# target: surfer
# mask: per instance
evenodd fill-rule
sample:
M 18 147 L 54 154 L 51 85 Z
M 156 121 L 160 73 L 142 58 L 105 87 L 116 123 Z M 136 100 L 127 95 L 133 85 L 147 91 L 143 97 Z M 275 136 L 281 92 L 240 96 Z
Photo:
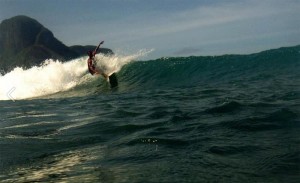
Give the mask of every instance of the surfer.
M 87 53 L 89 57 L 87 62 L 88 66 L 89 73 L 90 72 L 93 76 L 94 74 L 98 75 L 100 74 L 107 80 L 108 80 L 108 76 L 104 73 L 102 73 L 98 70 L 96 69 L 95 64 L 95 56 L 100 46 L 100 45 L 104 43 L 104 41 L 100 42 L 99 44 L 94 51 L 91 51 L 91 50 L 87 52 Z
M 116 74 L 114 73 L 109 76 L 106 74 L 96 69 L 95 62 L 95 56 L 100 46 L 100 45 L 104 43 L 104 41 L 103 41 L 99 43 L 99 44 L 94 51 L 88 51 L 87 53 L 89 57 L 87 62 L 88 66 L 88 68 L 89 72 L 93 75 L 99 75 L 101 74 L 110 84 L 111 88 L 114 88 L 118 86 L 118 80 Z

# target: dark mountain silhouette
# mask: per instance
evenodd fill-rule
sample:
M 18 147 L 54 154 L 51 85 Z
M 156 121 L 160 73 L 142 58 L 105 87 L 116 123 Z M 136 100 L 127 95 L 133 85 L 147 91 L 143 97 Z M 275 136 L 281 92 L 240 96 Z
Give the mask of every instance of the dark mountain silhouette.
M 39 65 L 46 59 L 50 58 L 54 59 L 58 59 L 64 61 L 85 55 L 88 50 L 95 49 L 95 46 L 73 46 L 69 47 L 63 44 L 62 42 L 55 38 L 52 32 L 37 21 L 29 17 L 25 16 L 17 16 L 9 19 L 4 20 L 0 25 L 0 70 L 5 72 L 9 71 L 17 66 L 21 67 L 28 68 L 34 65 Z M 105 48 L 101 48 L 100 52 L 108 54 L 113 54 L 112 50 Z

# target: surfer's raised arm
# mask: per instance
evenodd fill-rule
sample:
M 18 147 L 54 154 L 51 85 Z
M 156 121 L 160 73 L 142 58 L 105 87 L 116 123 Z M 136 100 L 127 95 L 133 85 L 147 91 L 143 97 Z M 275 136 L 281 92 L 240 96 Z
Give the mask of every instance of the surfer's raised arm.
M 89 57 L 87 62 L 88 64 L 88 69 L 89 71 L 92 75 L 97 74 L 101 74 L 96 68 L 95 66 L 94 59 L 97 52 L 100 46 L 100 45 L 104 43 L 104 41 L 101 41 L 94 51 L 91 51 L 91 50 L 87 52 L 87 53 Z M 102 73 L 102 75 L 106 78 L 108 78 L 108 76 L 106 76 L 106 75 Z
M 104 43 L 104 41 L 101 41 L 94 51 L 93 54 L 94 55 L 95 55 L 100 47 L 100 45 Z

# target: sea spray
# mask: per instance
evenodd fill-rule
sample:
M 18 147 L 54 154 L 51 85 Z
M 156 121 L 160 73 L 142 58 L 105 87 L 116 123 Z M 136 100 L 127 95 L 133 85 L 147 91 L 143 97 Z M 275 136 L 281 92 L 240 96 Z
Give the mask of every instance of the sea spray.
M 95 57 L 95 64 L 97 69 L 101 72 L 107 75 L 110 75 L 116 72 L 119 72 L 123 66 L 131 62 L 136 61 L 136 59 L 139 59 L 144 56 L 148 54 L 154 50 L 141 50 L 136 53 L 128 55 L 125 55 L 118 53 L 114 55 L 109 56 L 102 54 L 97 54 Z
M 51 94 L 59 92 L 68 90 L 78 85 L 97 79 L 99 77 L 94 77 L 88 73 L 87 64 L 87 57 L 82 57 L 77 59 L 71 60 L 67 62 L 62 62 L 59 60 L 55 60 L 49 59 L 44 61 L 42 65 L 33 67 L 29 69 L 25 69 L 18 67 L 8 73 L 4 75 L 0 76 L 0 100 L 9 100 L 12 98 L 16 100 L 37 97 Z M 122 56 L 115 54 L 117 55 L 106 56 L 101 54 L 97 54 L 95 59 L 97 67 L 106 74 L 110 75 L 115 72 L 117 72 L 126 64 L 148 53 L 147 51 L 140 51 L 134 54 Z M 16 89 L 11 93 L 11 97 L 7 95 L 12 88 Z
M 79 83 L 82 77 L 86 72 L 86 67 L 84 62 L 82 58 L 73 60 L 64 63 L 58 60 L 54 60 L 50 59 L 46 60 L 41 66 L 35 66 L 31 68 L 26 70 L 22 68 L 18 67 L 3 76 L 0 77 L 0 83 L 1 87 L 0 100 L 8 100 L 7 91 L 14 87 L 17 89 L 11 94 L 14 99 L 22 99 L 40 96 L 49 94 L 61 91 L 67 90 L 73 87 L 78 83 Z

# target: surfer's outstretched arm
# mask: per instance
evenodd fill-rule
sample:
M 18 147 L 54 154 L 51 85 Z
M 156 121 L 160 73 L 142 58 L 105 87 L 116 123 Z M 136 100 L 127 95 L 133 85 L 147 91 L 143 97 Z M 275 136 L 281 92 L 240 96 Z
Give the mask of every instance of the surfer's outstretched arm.
M 94 51 L 93 54 L 94 55 L 95 55 L 100 47 L 100 45 L 104 43 L 104 41 L 101 41 Z

